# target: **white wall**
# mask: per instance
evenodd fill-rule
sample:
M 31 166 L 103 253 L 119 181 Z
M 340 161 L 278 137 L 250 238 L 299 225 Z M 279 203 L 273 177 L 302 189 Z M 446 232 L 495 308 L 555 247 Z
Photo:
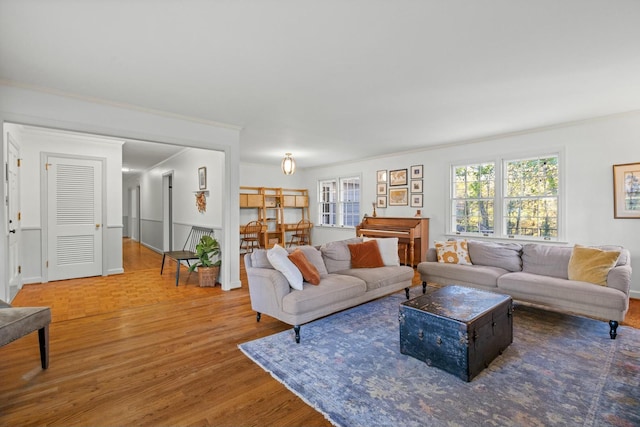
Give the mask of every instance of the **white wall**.
M 309 188 L 311 201 L 310 209 L 311 219 L 317 218 L 317 195 L 316 184 L 318 179 L 353 174 L 362 174 L 362 213 L 372 214 L 371 202 L 376 198 L 376 171 L 382 169 L 388 170 L 406 168 L 416 164 L 424 164 L 424 198 L 423 217 L 430 217 L 430 241 L 441 240 L 449 237 L 445 231 L 449 185 L 449 167 L 452 162 L 493 159 L 497 156 L 517 155 L 548 150 L 562 149 L 565 154 L 564 170 L 566 210 L 566 244 L 583 244 L 588 245 L 611 244 L 622 245 L 631 251 L 632 265 L 640 266 L 640 219 L 613 219 L 613 188 L 612 165 L 640 161 L 640 112 L 636 112 L 502 137 L 488 138 L 482 141 L 443 147 L 321 168 L 306 169 L 299 172 L 300 188 Z M 317 244 L 342 238 L 353 237 L 356 232 L 352 229 L 337 230 L 328 228 L 313 227 L 313 243 Z M 417 208 L 403 207 L 390 207 L 378 210 L 379 216 L 413 216 Z M 636 272 L 632 277 L 632 297 L 640 299 L 640 274 Z
M 239 129 L 220 126 L 210 122 L 193 120 L 173 115 L 131 107 L 131 108 L 47 92 L 10 85 L 6 82 L 0 80 L 0 125 L 7 123 L 18 123 L 118 137 L 159 142 L 190 147 L 221 151 L 225 153 L 224 177 L 222 181 L 223 190 L 220 199 L 226 201 L 223 205 L 223 222 L 226 236 L 223 251 L 229 255 L 221 270 L 222 289 L 227 290 L 240 286 L 239 271 L 238 203 L 239 171 Z M 0 281 L 0 296 L 4 299 L 9 299 L 8 279 L 6 266 L 8 253 L 8 238 L 6 207 L 0 210 L 0 221 L 3 225 L 0 229 L 3 238 L 0 247 Z M 6 162 L 6 142 L 1 153 L 2 163 Z M 6 189 L 3 185 L 1 197 L 6 197 Z M 227 232 L 234 229 L 235 233 Z
M 224 240 L 223 225 L 223 211 L 226 201 L 219 196 L 223 193 L 225 154 L 217 151 L 188 148 L 183 151 L 140 175 L 137 179 L 127 180 L 127 190 L 134 190 L 139 184 L 141 193 L 140 214 L 142 225 L 140 242 L 157 251 L 170 250 L 163 245 L 163 175 L 173 173 L 173 201 L 174 249 L 181 249 L 184 243 L 190 228 L 194 225 L 215 228 L 216 238 L 223 244 Z M 195 201 L 195 195 L 199 190 L 198 169 L 203 166 L 207 168 L 207 208 L 205 212 L 198 212 Z

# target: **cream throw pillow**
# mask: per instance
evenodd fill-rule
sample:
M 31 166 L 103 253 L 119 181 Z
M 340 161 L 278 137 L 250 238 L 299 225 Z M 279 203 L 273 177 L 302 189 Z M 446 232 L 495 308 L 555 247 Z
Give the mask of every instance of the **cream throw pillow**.
M 377 240 L 379 250 L 385 266 L 400 266 L 400 260 L 398 254 L 398 238 L 372 238 L 364 237 L 363 240 L 365 242 L 371 240 Z
M 298 290 L 303 290 L 303 277 L 301 272 L 289 258 L 287 250 L 277 244 L 275 246 L 267 251 L 267 258 L 274 268 L 283 274 L 293 289 Z
M 467 265 L 472 265 L 468 251 L 468 245 L 466 240 L 451 240 L 453 241 L 435 242 L 435 247 L 436 249 L 438 262 L 443 263 L 447 263 Z
M 609 271 L 614 267 L 621 252 L 619 251 L 605 251 L 600 249 L 575 245 L 572 252 L 568 267 L 568 279 L 592 283 L 603 286 L 607 286 L 607 276 Z

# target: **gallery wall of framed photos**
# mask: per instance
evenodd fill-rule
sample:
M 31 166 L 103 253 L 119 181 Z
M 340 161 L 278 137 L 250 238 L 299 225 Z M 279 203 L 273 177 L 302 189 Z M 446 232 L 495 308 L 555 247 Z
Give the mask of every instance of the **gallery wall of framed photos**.
M 423 187 L 424 165 L 414 165 L 409 168 L 388 170 L 378 170 L 376 173 L 376 208 L 385 208 L 388 206 L 407 206 L 420 208 L 423 207 Z

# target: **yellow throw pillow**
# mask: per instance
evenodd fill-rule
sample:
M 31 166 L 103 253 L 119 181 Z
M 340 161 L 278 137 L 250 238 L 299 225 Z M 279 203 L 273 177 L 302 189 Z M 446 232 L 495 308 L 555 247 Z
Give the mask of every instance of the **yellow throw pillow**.
M 468 265 L 472 265 L 468 251 L 468 244 L 466 240 L 456 240 L 452 241 L 435 242 L 435 247 L 436 249 L 438 262 Z
M 619 251 L 605 251 L 600 249 L 575 245 L 572 252 L 568 267 L 568 279 L 592 283 L 603 286 L 607 286 L 607 276 L 609 271 L 614 267 L 621 252 Z

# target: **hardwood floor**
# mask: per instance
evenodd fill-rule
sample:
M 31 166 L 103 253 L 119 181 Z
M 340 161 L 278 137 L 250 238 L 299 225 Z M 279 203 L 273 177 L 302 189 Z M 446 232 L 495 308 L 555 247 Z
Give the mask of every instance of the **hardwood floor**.
M 37 305 L 50 302 L 54 320 L 50 328 L 50 368 L 40 370 L 37 336 L 35 333 L 0 348 L 0 425 L 15 426 L 39 425 L 92 426 L 169 425 L 173 426 L 216 425 L 236 426 L 241 425 L 330 426 L 322 415 L 306 404 L 246 357 L 236 346 L 240 343 L 289 329 L 287 325 L 266 316 L 258 324 L 250 307 L 247 287 L 224 293 L 220 288 L 199 288 L 195 276 L 185 285 L 186 270 L 179 287 L 175 287 L 175 262 L 165 267 L 164 277 L 159 276 L 161 256 L 125 241 L 125 274 L 107 278 L 77 279 L 46 284 L 25 285 L 13 302 L 17 305 Z M 133 265 L 134 256 L 141 256 L 139 270 Z M 132 257 L 128 249 L 140 251 Z
M 129 240 L 124 240 L 124 274 L 120 275 L 25 285 L 13 302 L 16 306 L 47 305 L 52 308 L 53 322 L 50 329 L 51 349 L 49 370 L 41 370 L 36 333 L 0 348 L 0 425 L 15 426 L 41 425 L 90 426 L 168 425 L 175 426 L 215 425 L 226 426 L 330 426 L 321 414 L 306 404 L 246 357 L 236 346 L 240 343 L 292 328 L 265 315 L 258 324 L 250 305 L 245 273 L 241 271 L 242 288 L 224 293 L 220 288 L 199 288 L 195 275 L 189 279 L 185 268 L 179 287 L 175 287 L 175 263 L 168 261 L 164 275 L 159 276 L 161 256 Z M 634 300 L 626 322 L 636 320 L 635 326 L 640 328 L 640 301 Z M 417 275 L 413 284 L 420 283 Z

